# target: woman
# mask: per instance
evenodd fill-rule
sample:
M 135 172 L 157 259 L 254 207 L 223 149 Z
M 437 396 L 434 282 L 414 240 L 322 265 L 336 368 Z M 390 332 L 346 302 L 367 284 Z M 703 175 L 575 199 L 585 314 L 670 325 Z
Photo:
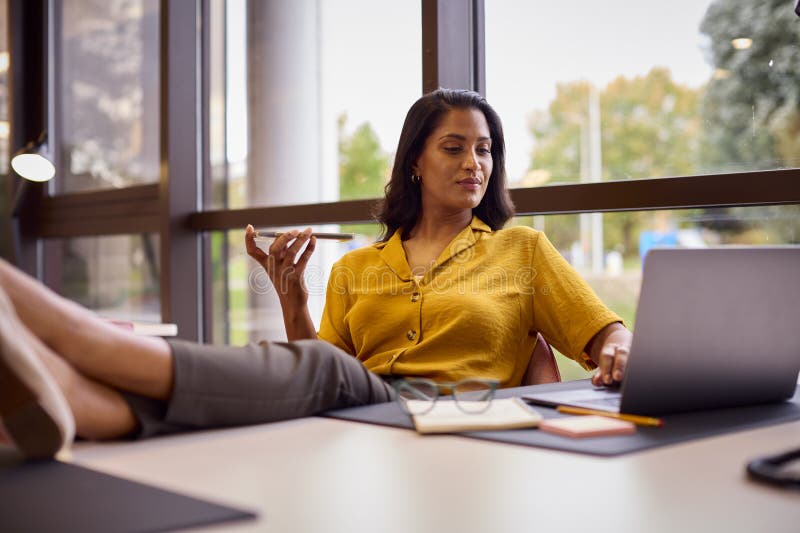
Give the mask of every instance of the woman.
M 501 229 L 514 213 L 505 182 L 505 149 L 500 119 L 482 96 L 473 92 L 440 89 L 422 97 L 409 110 L 399 141 L 393 170 L 378 219 L 386 228 L 379 243 L 347 254 L 333 267 L 319 334 L 310 319 L 302 273 L 315 245 L 311 231 L 291 232 L 276 239 L 266 254 L 256 246 L 252 225 L 246 231 L 247 252 L 264 267 L 278 290 L 289 340 L 322 338 L 358 358 L 370 370 L 381 375 L 422 376 L 446 382 L 475 376 L 498 379 L 504 387 L 519 385 L 533 350 L 537 331 L 561 351 L 589 370 L 599 364 L 607 370 L 594 376 L 595 383 L 612 384 L 621 380 L 626 357 L 601 359 L 601 353 L 613 354 L 616 347 L 626 353 L 631 338 L 618 316 L 608 310 L 540 232 L 520 227 Z
M 496 377 L 508 386 L 519 382 L 520 365 L 533 346 L 531 328 L 535 327 L 557 346 L 588 365 L 600 365 L 595 383 L 621 381 L 631 335 L 601 303 L 538 232 L 522 229 L 499 230 L 512 213 L 504 182 L 504 144 L 499 119 L 481 96 L 471 92 L 439 90 L 421 98 L 410 110 L 402 131 L 397 160 L 381 218 L 387 229 L 382 242 L 347 255 L 334 268 L 319 339 L 309 318 L 301 275 L 315 244 L 310 230 L 277 238 L 266 255 L 255 247 L 250 226 L 247 232 L 248 252 L 262 263 L 277 286 L 289 288 L 280 294 L 290 343 L 269 343 L 227 348 L 138 336 L 106 322 L 85 309 L 62 298 L 0 259 L 0 419 L 14 444 L 28 457 L 49 457 L 70 442 L 74 434 L 91 439 L 140 437 L 189 429 L 259 423 L 310 415 L 327 409 L 393 400 L 392 388 L 376 374 L 401 375 Z M 389 316 L 375 312 L 390 307 Z M 380 279 L 387 269 L 395 276 Z

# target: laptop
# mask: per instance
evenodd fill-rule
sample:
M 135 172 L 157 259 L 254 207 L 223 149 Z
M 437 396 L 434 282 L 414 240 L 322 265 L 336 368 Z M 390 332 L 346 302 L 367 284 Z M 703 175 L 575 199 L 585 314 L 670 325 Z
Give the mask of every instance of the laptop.
M 800 246 L 779 247 L 729 247 L 694 249 L 663 248 L 650 250 L 646 256 L 633 339 L 623 383 L 619 388 L 594 388 L 579 390 L 554 390 L 522 396 L 527 401 L 548 406 L 567 405 L 623 413 L 654 415 L 782 401 L 794 395 L 800 369 Z

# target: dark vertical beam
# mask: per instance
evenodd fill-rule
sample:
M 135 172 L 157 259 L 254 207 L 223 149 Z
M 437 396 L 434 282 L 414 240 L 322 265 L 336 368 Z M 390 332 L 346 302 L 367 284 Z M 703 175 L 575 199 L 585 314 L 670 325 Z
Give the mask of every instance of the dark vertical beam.
M 202 168 L 199 155 L 201 140 L 201 92 L 200 79 L 201 51 L 201 0 L 172 1 L 161 0 L 160 80 L 161 90 L 161 174 L 160 179 L 161 229 L 160 233 L 161 261 L 160 285 L 162 321 L 177 323 L 179 336 L 188 340 L 203 341 L 202 328 L 203 304 L 201 237 L 187 226 L 188 215 L 201 209 L 199 176 Z
M 210 130 L 211 104 L 211 35 L 210 26 L 212 18 L 219 14 L 219 9 L 212 13 L 211 0 L 201 0 L 202 17 L 201 48 L 201 119 L 202 189 L 202 209 L 207 208 L 208 199 L 213 198 L 213 187 L 211 165 Z M 208 341 L 213 338 L 213 303 L 214 291 L 211 240 L 211 235 L 206 232 L 201 233 L 202 277 L 202 338 Z M 223 7 L 222 12 L 223 16 L 226 2 L 219 2 Z
M 486 97 L 485 49 L 485 5 L 484 0 L 472 0 L 472 20 L 473 42 L 473 89 Z
M 485 92 L 485 74 L 483 52 L 483 0 L 422 0 L 423 93 L 427 93 L 439 87 L 474 90 L 480 92 Z
M 8 75 L 10 136 L 8 153 L 12 155 L 30 141 L 38 139 L 46 126 L 47 78 L 46 40 L 47 36 L 47 10 L 45 0 L 9 0 L 8 8 L 9 22 L 9 55 L 10 63 Z M 9 181 L 8 198 L 12 199 L 9 205 L 11 217 L 11 228 L 12 260 L 19 267 L 33 276 L 41 278 L 36 222 L 36 212 L 44 190 L 42 184 L 24 183 L 9 169 Z
M 10 225 L 9 212 L 11 199 L 9 193 L 11 192 L 8 174 L 8 164 L 4 167 L 0 168 L 0 257 L 11 260 Z M 9 40 L 8 33 L 10 28 L 9 19 L 9 9 L 8 0 L 0 0 L 0 50 L 8 55 L 8 44 Z M 6 89 L 7 85 L 6 74 L 0 74 L 0 81 Z M 2 149 L 8 150 L 7 139 L 0 139 L 0 145 L 2 145 Z M 9 116 L 3 115 L 0 120 L 7 121 Z
M 64 175 L 62 171 L 62 152 L 60 148 L 60 127 L 63 122 L 63 103 L 64 99 L 61 50 L 63 50 L 63 2 L 53 0 L 49 0 L 48 7 L 48 18 L 50 25 L 47 50 L 48 64 L 48 93 L 52 100 L 47 117 L 48 141 L 51 159 L 56 169 L 56 177 L 48 183 L 48 196 L 55 196 L 64 192 Z M 63 294 L 64 270 L 64 258 L 68 251 L 69 242 L 64 239 L 43 239 L 43 244 L 41 249 L 43 269 L 42 275 L 43 283 L 59 294 Z

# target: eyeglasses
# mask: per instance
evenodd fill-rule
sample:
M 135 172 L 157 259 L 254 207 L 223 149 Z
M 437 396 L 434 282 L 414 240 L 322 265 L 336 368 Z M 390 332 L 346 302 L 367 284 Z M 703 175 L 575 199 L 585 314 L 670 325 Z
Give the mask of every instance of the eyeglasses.
M 432 380 L 423 378 L 407 378 L 395 381 L 392 385 L 397 394 L 397 400 L 399 405 L 404 412 L 411 415 L 419 415 L 424 414 L 432 410 L 440 394 L 450 394 L 460 410 L 469 414 L 478 414 L 484 412 L 490 407 L 495 391 L 499 385 L 499 381 L 491 379 L 470 378 L 454 382 L 444 382 L 438 383 Z

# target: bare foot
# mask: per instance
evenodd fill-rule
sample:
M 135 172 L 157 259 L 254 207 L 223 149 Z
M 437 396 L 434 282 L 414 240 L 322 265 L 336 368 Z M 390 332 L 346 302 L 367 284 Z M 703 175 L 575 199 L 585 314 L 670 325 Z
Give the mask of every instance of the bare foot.
M 72 441 L 75 433 L 75 423 L 69 407 L 56 382 L 36 355 L 34 349 L 24 339 L 28 336 L 19 334 L 25 327 L 20 321 L 6 293 L 0 287 L 0 419 L 7 435 L 19 451 L 28 458 L 50 458 Z

